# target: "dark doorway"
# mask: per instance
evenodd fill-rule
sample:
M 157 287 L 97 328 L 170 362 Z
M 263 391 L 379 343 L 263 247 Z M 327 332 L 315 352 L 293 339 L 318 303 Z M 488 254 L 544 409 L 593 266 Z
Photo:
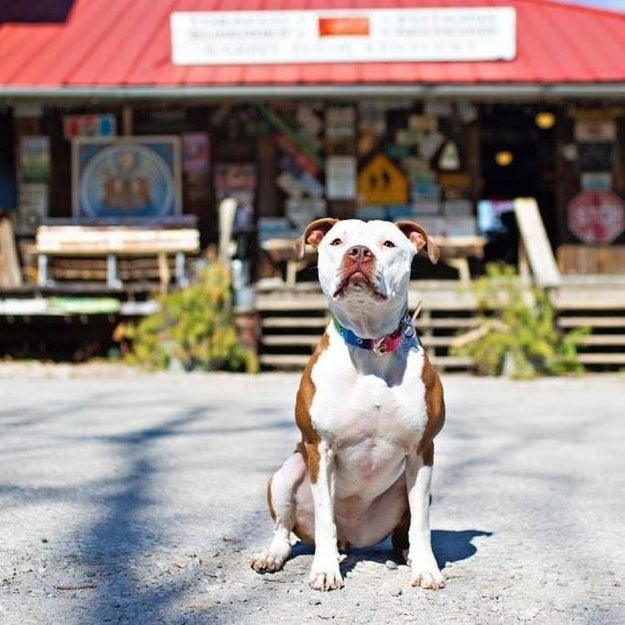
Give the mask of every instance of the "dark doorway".
M 556 223 L 554 189 L 554 145 L 555 109 L 536 105 L 491 104 L 482 106 L 481 121 L 481 143 L 480 152 L 483 183 L 481 198 L 492 202 L 496 213 L 492 223 L 498 225 L 487 233 L 486 260 L 501 260 L 512 263 L 517 263 L 518 232 L 514 215 L 510 210 L 510 201 L 520 197 L 533 197 L 537 201 L 550 241 L 554 245 Z
M 14 130 L 14 125 L 11 108 L 0 106 L 0 213 L 4 210 L 15 210 L 17 203 L 16 170 L 14 147 L 15 143 Z

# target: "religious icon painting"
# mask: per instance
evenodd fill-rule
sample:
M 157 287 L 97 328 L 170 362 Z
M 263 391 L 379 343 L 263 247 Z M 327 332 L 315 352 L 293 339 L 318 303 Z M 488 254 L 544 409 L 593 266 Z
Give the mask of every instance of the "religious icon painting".
M 178 136 L 139 136 L 126 138 L 106 139 L 74 139 L 72 143 L 73 218 L 123 222 L 128 220 L 165 218 L 181 214 L 181 202 L 180 145 Z

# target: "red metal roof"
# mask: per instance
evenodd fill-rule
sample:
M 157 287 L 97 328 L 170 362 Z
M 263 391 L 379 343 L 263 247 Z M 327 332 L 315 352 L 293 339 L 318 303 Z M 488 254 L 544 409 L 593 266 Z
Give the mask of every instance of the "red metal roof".
M 36 15 L 0 15 L 0 94 L 25 90 L 71 88 L 89 89 L 157 87 L 164 88 L 207 86 L 216 87 L 318 85 L 408 85 L 412 84 L 489 85 L 576 83 L 588 84 L 625 82 L 625 15 L 547 0 L 431 0 L 425 2 L 402 0 L 115 0 L 60 0 L 33 0 L 19 5 L 58 6 L 63 3 L 67 11 L 55 16 L 51 9 L 48 20 Z M 173 11 L 402 8 L 437 7 L 478 7 L 505 6 L 516 8 L 517 18 L 517 56 L 511 61 L 469 62 L 411 62 L 261 65 L 174 66 L 171 61 L 170 15 Z

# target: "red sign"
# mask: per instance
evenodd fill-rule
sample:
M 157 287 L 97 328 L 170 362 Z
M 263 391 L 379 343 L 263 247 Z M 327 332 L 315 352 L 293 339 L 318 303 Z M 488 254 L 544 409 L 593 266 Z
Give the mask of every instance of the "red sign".
M 110 114 L 105 114 L 99 115 L 94 114 L 90 115 L 68 115 L 64 117 L 64 134 L 65 138 L 70 139 L 81 137 L 114 137 L 116 134 L 116 120 L 114 115 Z
M 333 18 L 325 17 L 320 17 L 318 23 L 318 31 L 320 37 L 333 36 L 370 36 L 370 26 L 368 17 L 337 17 Z
M 625 229 L 625 204 L 614 192 L 607 190 L 587 190 L 579 193 L 570 203 L 568 207 L 568 227 L 582 242 L 592 244 L 608 244 L 615 240 Z

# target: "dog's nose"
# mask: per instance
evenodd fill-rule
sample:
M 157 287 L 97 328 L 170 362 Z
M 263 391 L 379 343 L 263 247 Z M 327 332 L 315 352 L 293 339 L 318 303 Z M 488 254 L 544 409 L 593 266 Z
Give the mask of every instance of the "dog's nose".
M 371 259 L 373 255 L 370 249 L 363 245 L 356 245 L 348 249 L 347 254 L 351 261 L 358 262 L 362 262 Z

